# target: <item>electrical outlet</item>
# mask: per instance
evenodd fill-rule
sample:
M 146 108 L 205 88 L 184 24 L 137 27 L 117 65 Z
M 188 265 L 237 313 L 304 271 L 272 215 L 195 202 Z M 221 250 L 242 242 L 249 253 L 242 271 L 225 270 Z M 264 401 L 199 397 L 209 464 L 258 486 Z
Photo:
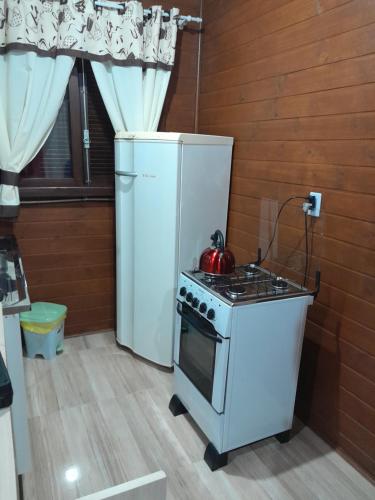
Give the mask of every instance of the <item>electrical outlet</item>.
M 313 200 L 313 203 L 312 207 L 308 210 L 307 214 L 314 217 L 319 217 L 320 215 L 321 204 L 322 198 L 322 194 L 320 193 L 314 192 L 310 192 L 309 195 Z

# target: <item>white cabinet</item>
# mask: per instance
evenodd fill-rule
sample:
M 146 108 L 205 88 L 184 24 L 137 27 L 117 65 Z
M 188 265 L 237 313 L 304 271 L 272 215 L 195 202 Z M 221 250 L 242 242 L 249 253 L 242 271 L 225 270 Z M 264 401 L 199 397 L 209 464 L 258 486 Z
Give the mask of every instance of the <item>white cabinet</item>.
M 17 481 L 17 477 L 15 465 L 15 460 L 12 429 L 11 414 L 10 406 L 9 408 L 0 409 L 0 448 L 1 452 L 0 469 L 0 499 L 14 500 L 18 498 Z M 2 311 L 2 307 L 0 303 L 0 351 L 5 362 L 7 364 L 6 358 L 4 334 L 4 327 Z

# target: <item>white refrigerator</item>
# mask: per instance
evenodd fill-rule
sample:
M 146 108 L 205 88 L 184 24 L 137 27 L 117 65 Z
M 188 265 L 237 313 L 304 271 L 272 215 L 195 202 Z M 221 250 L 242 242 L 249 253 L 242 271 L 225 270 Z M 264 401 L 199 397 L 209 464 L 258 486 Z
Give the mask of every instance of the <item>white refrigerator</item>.
M 168 367 L 173 365 L 173 343 L 176 306 L 176 290 L 179 273 L 183 270 L 191 270 L 198 267 L 200 254 L 210 243 L 210 235 L 217 229 L 226 232 L 233 138 L 213 136 L 179 133 L 124 133 L 116 134 L 115 143 L 116 198 L 116 235 L 117 343 L 158 364 Z

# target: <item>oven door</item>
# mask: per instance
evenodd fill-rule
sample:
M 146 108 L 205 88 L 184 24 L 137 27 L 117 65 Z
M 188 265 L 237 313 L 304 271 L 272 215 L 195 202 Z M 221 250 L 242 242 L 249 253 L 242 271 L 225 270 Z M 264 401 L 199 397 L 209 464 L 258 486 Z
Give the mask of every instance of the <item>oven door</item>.
M 224 409 L 226 382 L 230 339 L 223 338 L 216 331 L 213 325 L 207 320 L 201 316 L 185 303 L 178 303 L 177 310 L 180 316 L 180 326 L 177 332 L 176 344 L 177 350 L 176 363 L 193 384 L 218 413 L 222 413 Z

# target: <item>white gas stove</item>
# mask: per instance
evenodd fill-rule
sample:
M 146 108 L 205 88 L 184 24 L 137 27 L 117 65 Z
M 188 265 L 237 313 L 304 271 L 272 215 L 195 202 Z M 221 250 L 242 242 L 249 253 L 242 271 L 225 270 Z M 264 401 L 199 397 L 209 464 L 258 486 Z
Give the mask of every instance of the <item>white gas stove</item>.
M 180 275 L 177 299 L 178 316 L 176 322 L 174 354 L 174 394 L 170 403 L 172 414 L 177 415 L 188 411 L 210 441 L 205 453 L 205 459 L 212 471 L 226 464 L 229 451 L 273 435 L 281 441 L 288 440 L 293 418 L 295 398 L 307 308 L 313 301 L 314 292 L 292 281 L 276 275 L 254 263 L 236 268 L 233 274 L 226 276 L 213 276 L 200 272 L 185 272 Z

